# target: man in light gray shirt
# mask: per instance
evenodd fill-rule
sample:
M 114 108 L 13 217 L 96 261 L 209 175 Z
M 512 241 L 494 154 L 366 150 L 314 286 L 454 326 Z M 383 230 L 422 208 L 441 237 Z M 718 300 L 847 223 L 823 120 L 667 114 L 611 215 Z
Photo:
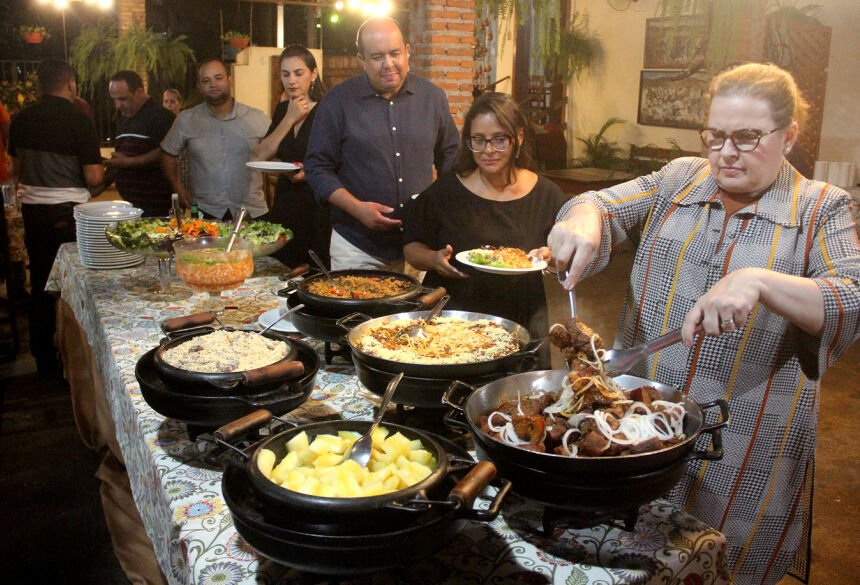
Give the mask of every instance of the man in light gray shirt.
M 217 59 L 208 59 L 198 66 L 198 83 L 205 102 L 179 114 L 170 131 L 161 143 L 163 169 L 175 193 L 179 194 L 181 205 L 188 209 L 193 201 L 208 216 L 221 219 L 233 218 L 243 205 L 251 217 L 256 218 L 266 214 L 268 210 L 263 192 L 261 172 L 250 169 L 244 164 L 252 159 L 253 150 L 266 134 L 271 119 L 261 111 L 235 101 L 231 94 L 231 78 L 224 63 Z M 190 192 L 182 186 L 179 169 L 179 156 L 186 148 L 190 165 Z

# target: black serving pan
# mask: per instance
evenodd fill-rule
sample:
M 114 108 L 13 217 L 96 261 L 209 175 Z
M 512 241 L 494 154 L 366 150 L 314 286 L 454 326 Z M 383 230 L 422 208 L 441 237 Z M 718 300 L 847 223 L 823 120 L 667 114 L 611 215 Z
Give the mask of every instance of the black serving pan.
M 431 290 L 426 289 L 414 278 L 401 273 L 384 271 L 352 269 L 331 272 L 332 277 L 349 276 L 376 278 L 393 278 L 407 284 L 409 288 L 398 294 L 380 298 L 368 299 L 348 299 L 329 297 L 312 293 L 308 289 L 312 283 L 329 280 L 324 274 L 315 274 L 299 279 L 292 278 L 279 294 L 284 295 L 294 292 L 307 307 L 307 312 L 315 315 L 338 318 L 356 312 L 374 316 L 383 315 L 399 311 L 412 310 L 433 305 L 447 292 L 441 287 Z
M 164 352 L 190 341 L 195 338 L 213 333 L 217 329 L 205 326 L 217 318 L 211 311 L 167 320 L 162 323 L 161 328 L 169 336 L 163 339 L 153 355 L 153 363 L 163 378 L 171 383 L 182 384 L 187 387 L 187 392 L 207 395 L 212 388 L 236 394 L 250 394 L 282 385 L 287 380 L 300 376 L 305 372 L 303 362 L 296 360 L 297 348 L 292 339 L 272 330 L 261 333 L 265 337 L 286 343 L 288 353 L 280 360 L 267 366 L 251 370 L 223 373 L 198 372 L 175 367 L 165 361 L 163 356 Z M 223 330 L 232 331 L 236 330 L 224 327 Z
M 426 432 L 388 422 L 383 425 L 393 434 L 399 432 L 410 440 L 419 439 L 424 447 L 438 461 L 431 474 L 416 484 L 394 492 L 375 496 L 344 498 L 315 496 L 294 491 L 278 485 L 263 475 L 258 466 L 258 459 L 262 449 L 274 451 L 277 463 L 287 454 L 286 442 L 305 431 L 310 442 L 319 434 L 336 434 L 340 431 L 355 431 L 362 434 L 371 428 L 372 421 L 347 420 L 330 420 L 321 422 L 299 425 L 263 440 L 243 451 L 247 461 L 237 461 L 234 450 L 229 451 L 228 464 L 244 466 L 257 495 L 267 508 L 269 516 L 299 527 L 306 532 L 362 535 L 398 529 L 410 524 L 433 507 L 437 509 L 461 507 L 468 499 L 465 494 L 480 486 L 472 497 L 482 490 L 495 476 L 495 466 L 487 461 L 477 464 L 470 458 L 449 458 L 446 450 Z M 214 435 L 221 444 L 229 444 L 233 438 L 248 435 L 248 430 L 272 420 L 264 411 L 251 414 L 217 430 Z M 454 498 L 446 497 L 445 480 L 450 474 L 468 471 L 469 482 L 453 489 Z
M 691 400 L 670 386 L 634 376 L 619 376 L 613 379 L 624 389 L 633 389 L 647 385 L 656 388 L 665 400 L 680 403 L 687 409 L 684 424 L 685 440 L 657 451 L 637 454 L 600 457 L 568 457 L 551 453 L 540 453 L 515 447 L 484 433 L 476 422 L 479 417 L 488 413 L 504 402 L 529 394 L 559 390 L 568 370 L 538 370 L 502 378 L 477 389 L 461 383 L 453 383 L 443 399 L 451 408 L 444 422 L 467 429 L 490 460 L 515 464 L 520 467 L 562 478 L 577 476 L 593 478 L 597 476 L 616 478 L 665 469 L 685 459 L 719 460 L 723 457 L 721 430 L 729 423 L 730 416 L 727 403 L 722 399 L 701 405 Z M 710 450 L 695 450 L 695 442 L 701 434 L 711 434 L 712 445 Z M 706 423 L 704 410 L 719 406 L 721 421 L 711 424 Z
M 412 518 L 411 522 L 396 529 L 359 535 L 338 533 L 337 523 L 320 532 L 308 531 L 305 526 L 284 518 L 273 518 L 269 507 L 260 497 L 244 466 L 227 465 L 222 478 L 222 492 L 237 531 L 248 544 L 264 556 L 298 570 L 316 574 L 344 576 L 371 573 L 404 566 L 433 554 L 454 539 L 468 521 L 489 522 L 496 518 L 510 486 L 509 481 L 496 479 L 492 482 L 498 489 L 487 509 L 474 508 L 473 494 L 469 494 L 461 506 L 432 506 L 424 513 Z M 440 436 L 430 434 L 452 458 L 470 459 L 466 451 Z M 443 481 L 442 491 L 452 490 L 462 477 L 462 472 L 449 474 Z M 475 489 L 470 491 L 479 492 L 479 484 L 472 484 Z
M 353 327 L 354 322 L 363 320 L 367 316 L 357 315 L 348 315 L 339 322 L 345 329 L 349 329 L 346 339 L 353 353 L 353 361 L 366 364 L 375 369 L 391 373 L 403 372 L 406 376 L 426 378 L 444 378 L 451 379 L 476 377 L 488 374 L 522 370 L 524 361 L 535 361 L 539 359 L 538 351 L 546 339 L 532 340 L 527 329 L 514 321 L 486 314 L 462 311 L 442 311 L 439 316 L 474 321 L 484 319 L 494 322 L 516 336 L 520 347 L 518 351 L 511 354 L 487 361 L 458 364 L 428 364 L 400 362 L 373 356 L 362 351 L 358 347 L 361 339 L 367 331 L 393 320 L 407 319 L 412 320 L 425 318 L 429 315 L 429 311 L 392 314 L 364 321 Z
M 215 388 L 191 388 L 188 384 L 180 383 L 164 378 L 154 364 L 155 349 L 149 351 L 139 359 L 135 369 L 135 373 L 143 398 L 159 414 L 192 425 L 207 428 L 217 428 L 259 409 L 264 408 L 276 414 L 283 414 L 303 404 L 313 391 L 317 373 L 320 366 L 320 359 L 314 348 L 300 341 L 292 340 L 297 351 L 297 360 L 304 364 L 304 374 L 274 385 L 256 389 L 253 393 L 230 394 Z

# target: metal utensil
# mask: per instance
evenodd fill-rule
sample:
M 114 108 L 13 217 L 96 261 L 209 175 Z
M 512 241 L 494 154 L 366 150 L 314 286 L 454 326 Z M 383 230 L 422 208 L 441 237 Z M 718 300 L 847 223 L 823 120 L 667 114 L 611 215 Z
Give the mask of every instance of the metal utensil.
M 450 299 L 450 295 L 444 295 L 434 306 L 426 319 L 422 319 L 417 323 L 401 330 L 394 337 L 406 336 L 414 338 L 426 338 L 426 333 L 423 326 L 433 320 L 441 311 Z
M 171 195 L 171 202 L 173 213 L 177 223 L 176 228 L 176 232 L 181 234 L 182 221 L 180 208 L 179 201 L 179 196 L 176 192 Z
M 640 359 L 673 344 L 677 343 L 682 340 L 681 327 L 650 341 L 628 349 L 610 349 L 603 355 L 603 367 L 609 376 L 615 376 L 627 373 L 632 366 Z M 695 330 L 694 334 L 699 333 L 704 329 L 700 323 Z
M 243 205 L 238 212 L 236 219 L 235 224 L 232 230 L 226 247 L 224 252 L 230 252 L 234 244 L 237 235 L 240 229 L 243 220 L 246 213 L 246 209 Z
M 380 423 L 398 385 L 405 373 L 401 372 L 391 379 L 386 388 L 383 398 L 376 416 L 369 430 L 353 443 L 344 455 L 344 460 L 352 460 L 359 464 L 361 467 L 365 467 L 369 461 L 372 453 L 372 434 Z
M 317 254 L 313 250 L 309 249 L 308 253 L 312 260 L 333 286 L 333 279 L 330 272 L 328 270 Z
M 281 314 L 278 318 L 262 330 L 258 332 L 259 336 L 263 334 L 270 329 L 276 324 L 293 313 L 304 308 L 305 304 L 299 304 L 294 307 Z
M 574 289 L 572 289 L 568 292 L 570 307 L 571 317 L 575 317 L 576 313 L 576 298 Z M 557 278 L 559 283 L 563 285 L 564 282 L 569 275 L 569 271 L 563 271 L 559 268 L 557 268 L 556 273 Z

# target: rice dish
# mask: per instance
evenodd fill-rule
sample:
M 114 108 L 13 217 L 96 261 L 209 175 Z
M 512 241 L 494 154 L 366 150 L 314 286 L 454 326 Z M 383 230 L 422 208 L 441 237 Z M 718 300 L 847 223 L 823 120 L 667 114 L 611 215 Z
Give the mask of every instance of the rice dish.
M 164 362 L 174 367 L 185 370 L 204 373 L 229 373 L 250 370 L 270 365 L 285 358 L 288 352 L 288 348 L 285 342 L 268 338 L 253 332 L 217 330 L 211 333 L 197 336 L 190 340 L 164 351 L 162 355 Z

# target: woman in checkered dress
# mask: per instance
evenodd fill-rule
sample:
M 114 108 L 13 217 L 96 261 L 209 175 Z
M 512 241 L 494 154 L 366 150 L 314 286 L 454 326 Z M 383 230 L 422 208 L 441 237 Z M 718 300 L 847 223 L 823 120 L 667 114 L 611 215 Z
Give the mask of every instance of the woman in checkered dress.
M 603 191 L 583 194 L 562 207 L 548 241 L 555 259 L 571 266 L 565 288 L 606 267 L 613 247 L 629 239 L 637 248 L 615 346 L 630 347 L 682 326 L 684 342 L 655 353 L 632 373 L 679 387 L 698 403 L 725 397 L 731 406 L 731 424 L 723 431 L 725 455 L 720 462 L 695 461 L 670 496 L 698 518 L 726 534 L 728 569 L 736 584 L 775 584 L 787 572 L 801 538 L 802 497 L 816 443 L 819 377 L 860 335 L 860 247 L 849 211 L 850 197 L 841 189 L 802 177 L 784 158 L 794 145 L 807 108 L 790 74 L 772 65 L 746 64 L 720 74 L 712 80 L 708 127 L 701 134 L 709 158 L 678 158 L 659 171 Z M 704 326 L 704 334 L 693 334 L 698 323 Z

